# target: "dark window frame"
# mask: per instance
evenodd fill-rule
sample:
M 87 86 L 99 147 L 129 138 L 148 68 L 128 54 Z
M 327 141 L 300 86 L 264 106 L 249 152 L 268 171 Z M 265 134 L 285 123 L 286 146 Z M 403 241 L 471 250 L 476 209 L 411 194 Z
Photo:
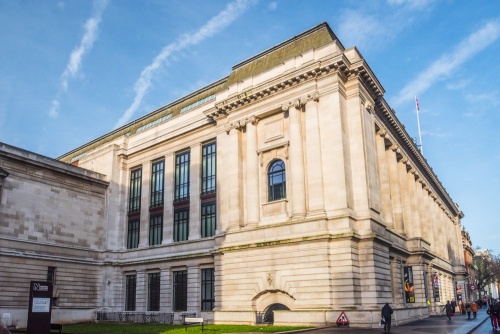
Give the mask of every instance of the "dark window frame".
M 176 154 L 175 161 L 175 168 L 174 201 L 182 201 L 189 200 L 190 192 L 190 151 L 184 151 Z
M 200 218 L 201 218 L 200 224 L 201 224 L 201 238 L 211 237 L 215 235 L 216 227 L 216 220 L 217 216 L 216 201 L 212 201 L 202 202 L 200 210 L 201 210 Z
M 180 271 L 174 271 L 173 274 L 173 311 L 187 311 L 187 285 L 188 279 L 187 270 Z
M 189 237 L 189 207 L 183 207 L 185 208 L 175 209 L 174 212 L 174 217 L 173 236 L 174 242 L 187 241 Z
M 127 226 L 127 249 L 134 249 L 138 248 L 140 239 L 140 220 L 138 219 L 132 219 L 134 220 L 129 220 Z
M 148 273 L 148 301 L 147 310 L 150 311 L 160 311 L 160 297 L 161 277 L 160 272 L 156 272 L 154 273 Z
M 201 195 L 211 194 L 216 192 L 216 142 L 214 141 L 202 145 L 202 153 L 201 176 Z
M 268 201 L 270 202 L 279 200 L 286 199 L 286 170 L 285 163 L 281 160 L 275 160 L 269 165 L 268 172 Z
M 125 311 L 135 311 L 136 309 L 136 301 L 137 275 L 135 274 L 134 274 L 125 275 Z
M 150 208 L 153 208 L 163 206 L 164 200 L 164 182 L 165 160 L 160 160 L 152 163 L 151 180 L 150 204 Z
M 128 213 L 140 212 L 141 207 L 141 196 L 142 186 L 141 187 L 142 180 L 142 168 L 137 168 L 132 170 L 131 169 L 130 178 L 129 203 Z
M 163 238 L 163 215 L 158 215 L 150 216 L 149 231 L 149 244 L 150 246 L 161 245 Z
M 211 311 L 214 309 L 215 301 L 215 272 L 214 268 L 207 268 L 201 270 L 201 311 Z

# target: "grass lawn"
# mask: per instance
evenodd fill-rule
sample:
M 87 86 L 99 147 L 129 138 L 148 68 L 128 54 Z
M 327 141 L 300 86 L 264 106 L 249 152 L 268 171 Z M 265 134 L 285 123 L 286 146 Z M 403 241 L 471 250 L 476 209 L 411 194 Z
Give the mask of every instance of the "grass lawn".
M 202 329 L 201 325 L 192 325 L 187 327 L 182 325 L 150 324 L 131 323 L 87 323 L 83 324 L 64 325 L 63 333 L 80 334 L 169 334 L 197 334 L 202 333 Z M 285 326 L 269 326 L 265 325 L 261 326 L 239 325 L 204 325 L 204 329 L 203 333 L 210 334 L 243 333 L 273 333 L 310 328 L 311 327 Z

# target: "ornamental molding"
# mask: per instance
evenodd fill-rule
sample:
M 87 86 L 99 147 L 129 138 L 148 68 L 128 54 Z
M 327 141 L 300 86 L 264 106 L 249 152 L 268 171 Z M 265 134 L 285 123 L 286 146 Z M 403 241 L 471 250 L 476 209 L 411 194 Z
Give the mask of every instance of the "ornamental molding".
M 316 67 L 308 69 L 302 73 L 294 75 L 274 84 L 247 90 L 219 102 L 215 104 L 215 107 L 205 112 L 206 116 L 214 121 L 218 120 L 225 117 L 241 108 L 252 104 L 308 81 L 315 80 L 320 77 L 333 74 L 338 74 L 340 78 L 344 81 L 349 78 L 356 78 L 369 88 L 374 98 L 382 96 L 384 92 L 382 87 L 369 67 L 364 61 L 359 61 L 353 64 L 342 54 L 331 58 L 330 61 L 316 62 Z M 310 100 L 318 100 L 319 94 L 308 96 Z
M 246 125 L 250 123 L 254 125 L 257 125 L 260 119 L 254 115 L 247 117 L 230 123 L 224 126 L 224 129 L 228 135 L 232 129 L 235 129 L 241 131 L 246 127 Z

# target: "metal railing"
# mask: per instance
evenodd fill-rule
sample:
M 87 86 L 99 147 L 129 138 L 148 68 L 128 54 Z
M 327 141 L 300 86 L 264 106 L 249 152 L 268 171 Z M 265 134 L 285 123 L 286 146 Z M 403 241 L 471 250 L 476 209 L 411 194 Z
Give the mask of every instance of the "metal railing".
M 126 311 L 96 311 L 96 320 L 99 321 L 122 322 L 147 323 L 158 323 L 173 324 L 174 316 L 174 312 L 156 312 L 150 311 L 146 312 Z

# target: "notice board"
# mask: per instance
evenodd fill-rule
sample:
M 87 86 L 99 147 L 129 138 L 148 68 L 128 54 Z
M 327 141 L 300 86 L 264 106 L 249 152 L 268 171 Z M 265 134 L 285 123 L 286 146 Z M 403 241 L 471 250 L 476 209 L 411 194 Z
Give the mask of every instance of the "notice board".
M 50 332 L 52 297 L 52 292 L 53 288 L 52 283 L 36 281 L 31 281 L 30 286 L 30 291 L 28 315 L 27 334 L 49 334 Z

